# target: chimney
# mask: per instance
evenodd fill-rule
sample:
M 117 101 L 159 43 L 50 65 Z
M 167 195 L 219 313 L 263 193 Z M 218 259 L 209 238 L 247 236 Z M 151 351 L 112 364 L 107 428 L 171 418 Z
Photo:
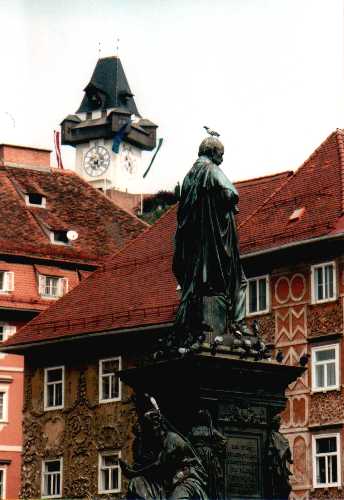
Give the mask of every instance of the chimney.
M 15 166 L 33 166 L 50 167 L 50 156 L 51 150 L 47 149 L 25 146 L 5 144 L 0 144 L 0 165 Z

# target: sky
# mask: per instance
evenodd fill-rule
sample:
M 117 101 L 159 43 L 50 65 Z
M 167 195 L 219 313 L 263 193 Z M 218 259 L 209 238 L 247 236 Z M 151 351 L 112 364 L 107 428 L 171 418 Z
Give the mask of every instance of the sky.
M 225 148 L 223 168 L 230 179 L 236 181 L 297 168 L 334 129 L 344 127 L 344 0 L 54 0 L 0 0 L 0 50 L 1 58 L 0 101 L 0 142 L 39 146 L 53 149 L 53 132 L 66 115 L 76 111 L 100 53 L 101 57 L 114 55 L 119 44 L 119 54 L 140 114 L 159 124 L 158 137 L 164 137 L 163 145 L 148 176 L 143 183 L 143 191 L 148 192 L 173 188 L 177 181 L 181 181 L 196 159 L 199 143 L 205 137 L 204 124 L 220 132 Z M 74 167 L 74 149 L 63 145 L 62 152 L 65 167 Z M 153 153 L 145 153 L 143 161 L 147 166 Z

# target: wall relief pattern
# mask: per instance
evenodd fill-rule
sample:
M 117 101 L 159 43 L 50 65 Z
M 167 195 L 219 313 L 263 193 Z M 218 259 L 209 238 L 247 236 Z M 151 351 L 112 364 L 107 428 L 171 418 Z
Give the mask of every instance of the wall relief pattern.
M 316 489 L 310 493 L 310 500 L 316 499 L 323 500 L 343 500 L 343 495 L 342 490 L 338 490 L 337 488 L 329 488 L 327 489 Z
M 336 391 L 329 391 L 331 392 L 313 394 L 310 399 L 309 418 L 309 425 L 315 425 L 335 423 L 344 418 L 344 396 L 342 392 Z
M 307 315 L 308 317 L 308 336 L 313 337 L 322 334 L 329 334 L 343 332 L 343 319 L 342 302 L 334 302 L 332 303 L 308 307 Z
M 115 450 L 122 449 L 122 456 L 128 456 L 132 441 L 131 429 L 136 420 L 133 405 L 120 403 L 93 404 L 87 399 L 85 373 L 81 372 L 79 377 L 77 398 L 72 405 L 64 410 L 43 412 L 33 411 L 30 402 L 30 378 L 28 374 L 23 430 L 24 437 L 23 454 L 23 476 L 21 498 L 27 500 L 41 497 L 41 464 L 44 459 L 63 457 L 63 496 L 70 498 L 97 498 L 98 490 L 98 452 L 105 450 Z M 122 492 L 117 495 L 111 495 L 111 498 L 121 498 Z

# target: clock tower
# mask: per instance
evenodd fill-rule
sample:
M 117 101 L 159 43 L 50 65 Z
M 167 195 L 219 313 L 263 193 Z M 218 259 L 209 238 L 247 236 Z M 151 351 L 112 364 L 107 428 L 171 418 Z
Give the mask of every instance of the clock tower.
M 137 108 L 125 74 L 120 59 L 114 56 L 99 59 L 97 63 L 90 81 L 84 90 L 84 96 L 80 105 L 75 114 L 67 116 L 61 124 L 62 134 L 62 144 L 75 146 L 76 150 L 76 172 L 96 188 L 105 190 L 114 189 L 124 192 L 133 193 L 142 193 L 142 182 L 143 166 L 141 156 L 143 151 L 152 151 L 156 145 L 156 132 L 157 126 L 149 120 L 141 117 Z M 117 148 L 112 145 L 117 142 Z

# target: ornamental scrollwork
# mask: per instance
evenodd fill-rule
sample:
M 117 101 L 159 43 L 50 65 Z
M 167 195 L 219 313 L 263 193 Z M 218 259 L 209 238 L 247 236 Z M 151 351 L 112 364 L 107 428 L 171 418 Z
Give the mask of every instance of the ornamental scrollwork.
M 321 334 L 330 334 L 343 332 L 343 312 L 341 303 L 335 302 L 334 303 L 322 305 L 312 306 L 308 307 L 307 313 L 308 325 L 308 337 L 314 337 Z

